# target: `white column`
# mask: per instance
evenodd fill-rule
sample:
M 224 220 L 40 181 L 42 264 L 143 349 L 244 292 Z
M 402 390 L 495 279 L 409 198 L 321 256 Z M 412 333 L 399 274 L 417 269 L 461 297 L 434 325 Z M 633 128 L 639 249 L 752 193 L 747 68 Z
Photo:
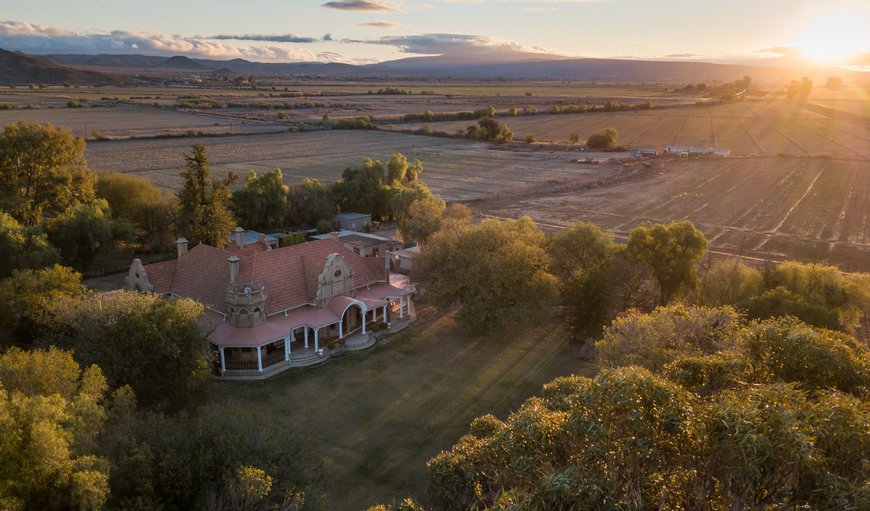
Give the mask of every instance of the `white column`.
M 412 303 L 411 296 L 410 294 L 407 298 L 407 313 L 410 319 L 412 312 Z
M 388 323 L 388 304 L 385 304 L 383 307 L 383 319 L 384 323 Z
M 290 349 L 291 335 L 289 335 L 285 337 L 284 341 L 285 361 L 289 362 L 290 358 Z
M 343 316 L 341 317 L 338 323 L 339 336 L 339 339 L 343 337 Z
M 220 358 L 220 362 L 221 374 L 223 375 L 226 371 L 225 357 L 224 348 L 222 345 L 220 348 L 219 346 Z
M 399 317 L 399 319 L 402 319 L 404 316 L 404 297 L 400 297 Z
M 261 372 L 263 371 L 262 361 L 261 346 L 257 346 L 257 353 L 258 371 Z
M 314 343 L 315 351 L 319 351 L 319 328 L 315 328 L 314 331 Z
M 304 329 L 304 346 L 307 350 L 309 347 L 309 330 L 307 326 L 305 326 Z
M 366 332 L 366 324 L 368 313 L 367 311 L 361 313 L 362 325 L 362 334 L 364 335 Z

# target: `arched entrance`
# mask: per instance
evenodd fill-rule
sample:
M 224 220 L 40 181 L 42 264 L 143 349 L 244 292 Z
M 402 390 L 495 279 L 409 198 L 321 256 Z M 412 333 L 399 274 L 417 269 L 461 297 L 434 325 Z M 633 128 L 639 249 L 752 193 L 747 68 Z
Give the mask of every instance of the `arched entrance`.
M 346 337 L 356 332 L 363 329 L 364 313 L 363 307 L 357 303 L 353 303 L 346 308 L 341 319 L 342 327 L 342 337 Z

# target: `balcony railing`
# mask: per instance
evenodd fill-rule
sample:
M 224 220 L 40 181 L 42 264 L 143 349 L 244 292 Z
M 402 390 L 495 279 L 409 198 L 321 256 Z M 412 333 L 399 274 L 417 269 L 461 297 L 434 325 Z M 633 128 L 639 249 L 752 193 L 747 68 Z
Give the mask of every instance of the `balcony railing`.
M 227 286 L 227 293 L 226 301 L 231 304 L 238 305 L 253 305 L 265 302 L 266 298 L 264 284 L 250 282 L 248 283 L 232 283 Z

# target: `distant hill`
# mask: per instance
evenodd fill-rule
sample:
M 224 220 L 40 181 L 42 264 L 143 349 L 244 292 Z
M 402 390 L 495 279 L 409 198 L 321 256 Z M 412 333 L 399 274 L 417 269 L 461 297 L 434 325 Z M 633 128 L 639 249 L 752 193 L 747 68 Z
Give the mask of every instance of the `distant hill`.
M 551 79 L 585 80 L 664 81 L 691 82 L 710 81 L 732 81 L 749 74 L 757 81 L 780 81 L 799 77 L 807 72 L 780 67 L 719 64 L 702 62 L 576 58 L 568 59 L 559 57 L 535 58 L 529 57 L 519 60 L 486 61 L 477 56 L 444 56 L 407 58 L 366 66 L 382 74 L 430 75 L 466 78 Z
M 183 72 L 269 76 L 305 76 L 339 78 L 405 78 L 540 79 L 623 81 L 660 81 L 680 83 L 714 81 L 733 81 L 749 74 L 757 82 L 782 82 L 817 73 L 819 78 L 825 78 L 830 72 L 823 70 L 792 69 L 780 66 L 762 66 L 721 64 L 701 62 L 615 59 L 569 58 L 550 54 L 503 51 L 499 52 L 477 52 L 408 58 L 367 65 L 354 65 L 339 63 L 302 62 L 288 63 L 268 63 L 254 62 L 239 58 L 228 60 L 196 59 L 183 56 L 161 57 L 138 55 L 49 55 L 52 59 L 64 65 L 123 74 L 178 74 Z
M 166 69 L 200 70 L 211 70 L 211 68 L 203 64 L 185 56 L 174 56 L 164 60 L 156 65 L 155 67 Z
M 64 84 L 110 85 L 124 83 L 125 79 L 105 73 L 76 69 L 63 66 L 47 58 L 34 57 L 18 52 L 11 52 L 0 48 L 0 84 L 9 85 L 24 85 L 32 83 L 57 85 Z

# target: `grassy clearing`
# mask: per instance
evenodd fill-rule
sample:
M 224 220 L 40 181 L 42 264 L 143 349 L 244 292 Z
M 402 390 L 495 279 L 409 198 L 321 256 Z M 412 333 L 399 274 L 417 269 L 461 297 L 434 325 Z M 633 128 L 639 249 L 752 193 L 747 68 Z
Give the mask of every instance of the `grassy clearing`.
M 306 438 L 321 461 L 329 509 L 364 509 L 371 504 L 425 492 L 425 462 L 457 441 L 473 418 L 490 412 L 503 418 L 551 379 L 568 374 L 593 374 L 597 368 L 579 360 L 575 346 L 569 342 L 562 328 L 556 323 L 499 338 L 474 338 L 460 330 L 452 317 L 439 317 L 436 311 L 421 306 L 417 324 L 368 351 L 333 360 L 324 366 L 283 374 L 262 383 L 216 383 L 214 392 L 222 399 L 238 401 L 263 421 L 278 421 L 299 437 Z

